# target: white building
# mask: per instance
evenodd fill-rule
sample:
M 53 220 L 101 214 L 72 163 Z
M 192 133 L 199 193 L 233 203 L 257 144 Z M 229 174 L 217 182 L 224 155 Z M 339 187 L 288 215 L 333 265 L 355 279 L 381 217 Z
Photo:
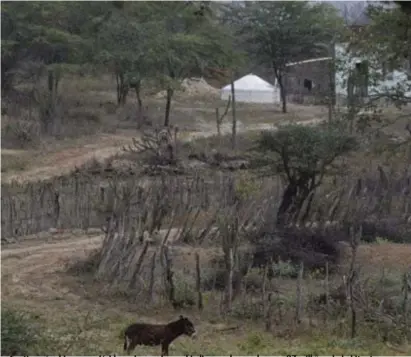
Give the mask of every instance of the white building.
M 411 82 L 408 78 L 407 71 L 394 70 L 383 73 L 382 68 L 377 69 L 367 66 L 363 68 L 361 67 L 367 64 L 367 58 L 356 57 L 347 51 L 347 44 L 340 44 L 335 47 L 336 57 L 344 67 L 336 72 L 336 93 L 340 95 L 347 95 L 348 91 L 348 75 L 351 70 L 361 70 L 365 69 L 370 79 L 365 83 L 367 96 L 374 97 L 386 93 L 395 91 L 396 88 L 402 87 L 405 91 L 405 95 L 411 98 Z
M 280 103 L 280 91 L 278 86 L 274 86 L 257 76 L 253 74 L 248 74 L 234 82 L 235 96 L 236 102 L 253 103 L 269 103 L 276 104 Z M 221 100 L 228 100 L 229 96 L 231 96 L 231 83 L 221 89 Z

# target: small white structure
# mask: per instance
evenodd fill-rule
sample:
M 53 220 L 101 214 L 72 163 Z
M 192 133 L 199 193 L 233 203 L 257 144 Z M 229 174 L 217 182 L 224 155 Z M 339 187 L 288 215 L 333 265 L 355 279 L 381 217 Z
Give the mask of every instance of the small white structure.
M 274 86 L 257 76 L 253 74 L 248 74 L 234 82 L 235 96 L 236 102 L 253 103 L 271 103 L 275 104 L 280 103 L 280 92 L 278 86 Z M 221 100 L 227 100 L 231 95 L 231 84 L 229 84 L 221 89 Z

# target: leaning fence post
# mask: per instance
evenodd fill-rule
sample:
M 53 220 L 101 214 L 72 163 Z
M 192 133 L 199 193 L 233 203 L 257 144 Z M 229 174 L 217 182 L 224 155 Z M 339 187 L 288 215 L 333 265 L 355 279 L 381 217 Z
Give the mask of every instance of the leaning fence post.
M 156 252 L 154 252 L 152 256 L 150 274 L 149 290 L 148 295 L 148 302 L 152 302 L 154 297 L 154 288 L 155 276 L 156 258 Z
M 325 289 L 326 299 L 327 317 L 330 311 L 329 294 L 329 266 L 328 261 L 326 261 L 325 266 Z
M 60 209 L 60 204 L 59 200 L 60 196 L 58 191 L 55 191 L 54 194 L 54 216 L 55 220 L 54 223 L 54 227 L 57 229 L 61 227 L 59 227 Z
M 300 264 L 300 268 L 298 273 L 297 286 L 296 306 L 296 322 L 299 323 L 301 322 L 302 314 L 302 308 L 303 310 L 302 303 L 302 289 L 303 279 L 304 265 L 302 261 Z

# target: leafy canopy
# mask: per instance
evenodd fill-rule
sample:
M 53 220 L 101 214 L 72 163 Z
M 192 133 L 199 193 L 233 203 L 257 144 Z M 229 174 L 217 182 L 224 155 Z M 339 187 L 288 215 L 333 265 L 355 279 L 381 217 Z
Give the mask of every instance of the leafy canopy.
M 280 127 L 278 131 L 273 132 L 267 131 L 263 131 L 258 141 L 257 151 L 268 153 L 275 153 L 274 162 L 277 170 L 286 174 L 290 181 L 304 174 L 315 175 L 323 175 L 325 169 L 331 165 L 337 157 L 349 152 L 356 148 L 356 142 L 354 138 L 343 133 L 334 126 L 320 127 L 297 125 L 288 125 Z
M 237 32 L 244 42 L 250 55 L 260 64 L 268 64 L 270 68 L 277 70 L 284 70 L 287 63 L 296 60 L 305 59 L 319 54 L 323 54 L 324 50 L 322 43 L 329 43 L 338 34 L 342 27 L 342 21 L 338 15 L 336 9 L 325 3 L 314 4 L 304 1 L 273 1 L 271 2 L 251 2 L 243 7 L 237 7 L 233 14 L 232 22 L 237 27 Z

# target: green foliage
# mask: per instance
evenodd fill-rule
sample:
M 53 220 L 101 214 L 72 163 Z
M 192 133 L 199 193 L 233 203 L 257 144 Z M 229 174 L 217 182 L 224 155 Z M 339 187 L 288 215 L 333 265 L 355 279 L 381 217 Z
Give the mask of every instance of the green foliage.
M 2 306 L 1 311 L 1 355 L 28 355 L 33 353 L 33 348 L 38 340 L 38 333 L 30 316 L 26 314 Z
M 291 263 L 291 261 L 282 261 L 280 260 L 276 263 L 272 263 L 273 275 L 275 276 L 291 278 L 293 278 L 297 277 L 298 272 L 296 266 Z
M 368 7 L 368 14 L 371 20 L 370 24 L 360 33 L 352 35 L 350 41 L 350 51 L 353 55 L 367 59 L 370 70 L 369 78 L 372 86 L 374 85 L 372 96 L 375 98 L 385 98 L 389 99 L 399 106 L 410 103 L 409 93 L 411 90 L 411 74 L 410 70 L 411 58 L 411 17 L 398 6 L 384 6 L 384 4 L 374 4 Z M 393 74 L 395 70 L 400 72 Z M 390 79 L 387 75 L 391 75 Z M 378 83 L 379 87 L 375 87 Z
M 91 5 L 86 2 L 2 2 L 2 30 L 1 34 L 2 48 L 2 89 L 10 89 L 17 74 L 27 77 L 33 76 L 32 71 L 44 67 L 66 64 L 79 65 L 88 62 L 91 57 L 92 49 L 91 32 L 92 17 L 103 11 L 104 6 Z M 56 70 L 52 66 L 48 69 Z
M 288 63 L 317 56 L 330 56 L 328 49 L 331 43 L 337 39 L 342 30 L 342 19 L 338 16 L 335 8 L 326 3 L 313 4 L 306 1 L 275 1 L 271 2 L 249 2 L 243 7 L 234 7 L 229 21 L 237 28 L 237 33 L 248 53 L 255 63 L 273 71 L 280 87 L 283 104 L 283 112 L 286 112 L 286 90 L 283 77 L 286 72 Z
M 272 132 L 266 131 L 262 132 L 258 144 L 257 150 L 261 152 L 276 153 L 274 160 L 278 171 L 283 172 L 290 178 L 298 176 L 304 173 L 308 173 L 316 175 L 323 175 L 325 169 L 331 165 L 336 158 L 355 149 L 356 145 L 355 139 L 334 127 L 325 127 L 294 125 L 287 125 L 282 127 L 277 131 Z
M 165 6 L 158 9 L 157 17 L 161 15 L 161 20 L 156 22 L 157 35 L 154 40 L 156 56 L 155 67 L 163 70 L 161 80 L 163 85 L 168 86 L 173 86 L 173 82 L 178 82 L 187 77 L 195 75 L 201 75 L 205 68 L 210 67 L 225 67 L 235 62 L 234 49 L 230 40 L 232 40 L 223 27 L 218 24 L 210 15 L 203 17 L 199 20 L 194 14 L 192 8 L 182 3 L 174 3 L 170 2 Z M 158 7 L 157 2 L 152 5 Z
M 255 182 L 255 177 L 254 177 L 248 173 L 243 173 L 245 174 L 240 175 L 235 182 L 235 191 L 236 195 L 240 200 L 244 201 L 250 198 L 257 193 L 258 193 L 259 189 L 259 185 Z
M 397 7 L 393 7 L 387 8 L 380 5 L 369 6 L 369 15 L 371 19 L 371 24 L 353 41 L 357 40 L 357 45 L 360 51 L 364 52 L 372 59 L 380 61 L 385 60 L 390 60 L 392 65 L 398 68 L 403 64 L 403 60 L 408 57 L 410 49 L 411 23 L 411 18 Z
M 305 217 L 309 214 L 311 207 L 310 203 L 307 204 L 304 211 L 302 211 L 304 204 L 322 182 L 325 175 L 337 158 L 353 150 L 356 146 L 356 140 L 334 126 L 317 126 L 287 125 L 274 132 L 262 132 L 256 150 L 268 154 L 262 161 L 263 168 L 268 168 L 269 172 L 275 171 L 283 174 L 287 182 L 287 186 L 283 194 L 282 200 L 277 213 L 277 224 L 282 225 L 292 221 L 298 220 L 300 216 Z
M 295 2 L 276 1 L 272 2 L 251 3 L 236 13 L 234 21 L 238 28 L 238 32 L 248 46 L 249 53 L 255 57 L 257 61 L 275 70 L 276 74 L 285 71 L 286 64 L 290 62 L 322 53 L 323 49 L 317 45 L 324 42 L 328 43 L 335 37 L 342 24 L 335 10 L 327 4 L 317 4 L 313 5 L 305 1 Z

